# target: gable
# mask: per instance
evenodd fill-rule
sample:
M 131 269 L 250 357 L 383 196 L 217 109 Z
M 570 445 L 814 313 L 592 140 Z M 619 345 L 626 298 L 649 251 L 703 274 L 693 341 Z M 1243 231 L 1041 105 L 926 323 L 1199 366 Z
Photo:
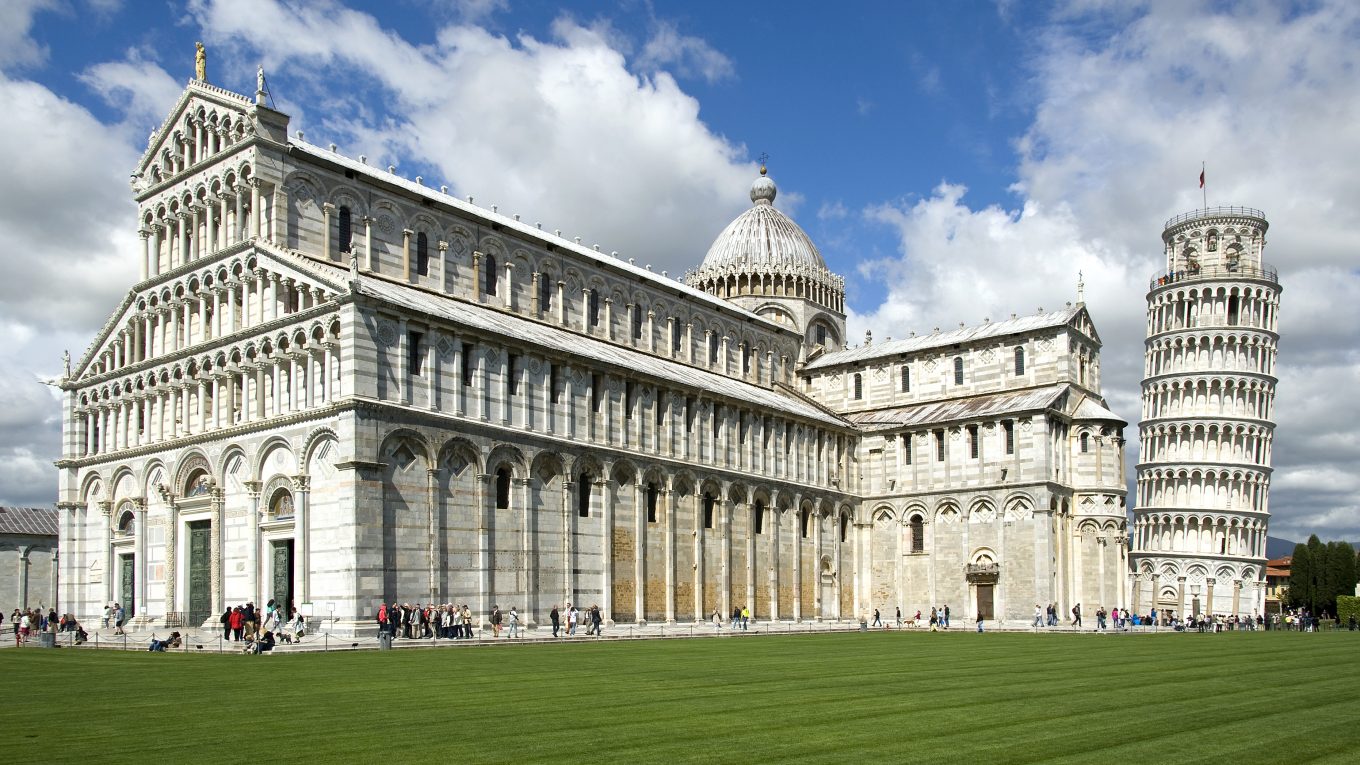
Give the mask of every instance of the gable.
M 1083 304 L 1068 322 L 1068 326 L 1094 341 L 1097 345 L 1101 345 L 1100 337 L 1096 330 L 1089 313 Z
M 254 104 L 244 97 L 204 83 L 191 81 L 161 126 L 153 132 L 133 175 L 133 189 L 139 193 L 168 180 L 177 174 L 179 167 L 187 167 L 206 158 L 197 155 L 197 141 L 202 137 L 215 136 L 219 147 L 241 140 L 254 132 L 253 119 L 250 110 Z

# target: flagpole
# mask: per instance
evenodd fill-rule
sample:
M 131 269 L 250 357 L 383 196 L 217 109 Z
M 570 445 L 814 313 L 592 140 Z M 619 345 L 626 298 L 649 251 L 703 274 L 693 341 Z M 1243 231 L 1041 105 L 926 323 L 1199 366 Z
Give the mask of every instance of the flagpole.
M 1205 164 L 1202 160 L 1201 184 L 1203 208 L 1207 210 L 1207 184 L 1205 172 Z

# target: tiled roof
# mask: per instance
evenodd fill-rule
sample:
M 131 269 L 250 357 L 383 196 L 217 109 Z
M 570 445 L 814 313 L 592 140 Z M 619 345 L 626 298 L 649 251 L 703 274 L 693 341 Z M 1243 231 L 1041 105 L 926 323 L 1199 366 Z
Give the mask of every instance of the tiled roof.
M 982 339 L 1003 336 L 1065 325 L 1083 309 L 1080 304 L 1058 311 L 1011 319 L 945 332 L 889 341 L 870 345 L 864 345 L 824 354 L 806 365 L 805 369 L 811 370 L 871 359 L 966 343 Z
M 358 292 L 401 307 L 446 319 L 457 325 L 547 348 L 555 349 L 673 383 L 678 389 L 697 388 L 720 398 L 737 401 L 838 427 L 847 427 L 847 422 L 812 403 L 780 390 L 767 388 L 546 324 L 529 320 L 516 315 L 377 278 L 360 277 Z M 306 260 L 311 268 L 341 283 L 348 281 L 349 272 L 334 265 L 293 255 L 287 257 Z
M 1044 410 L 1051 407 L 1068 388 L 1066 383 L 1029 390 L 931 402 L 908 406 L 851 413 L 845 416 L 854 424 L 871 429 L 905 427 L 942 423 L 958 420 L 998 415 L 1013 412 Z
M 58 528 L 57 511 L 53 508 L 11 507 L 0 506 L 0 534 L 16 534 L 40 536 L 58 536 L 59 532 Z
M 1071 417 L 1077 420 L 1097 420 L 1112 421 L 1127 424 L 1123 419 L 1091 397 L 1084 397 Z

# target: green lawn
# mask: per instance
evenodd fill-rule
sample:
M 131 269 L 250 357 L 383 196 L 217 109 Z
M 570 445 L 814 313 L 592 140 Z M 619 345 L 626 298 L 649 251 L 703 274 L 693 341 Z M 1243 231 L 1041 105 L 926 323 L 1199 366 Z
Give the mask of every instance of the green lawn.
M 30 751 L 37 761 L 402 763 L 479 762 L 980 762 L 1359 762 L 1360 633 L 1251 633 L 1134 635 L 876 633 L 510 646 L 254 657 L 24 649 L 0 651 L 5 702 L 0 723 L 9 752 Z

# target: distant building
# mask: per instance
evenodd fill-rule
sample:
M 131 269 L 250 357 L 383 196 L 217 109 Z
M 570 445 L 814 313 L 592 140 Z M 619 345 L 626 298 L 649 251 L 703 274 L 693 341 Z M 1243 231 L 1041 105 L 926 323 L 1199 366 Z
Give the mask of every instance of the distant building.
M 0 507 L 0 606 L 6 619 L 13 608 L 50 607 L 57 603 L 58 527 L 56 510 L 49 508 Z
M 1266 565 L 1266 592 L 1265 599 L 1267 612 L 1279 612 L 1289 588 L 1292 562 L 1292 555 L 1283 557 L 1269 560 Z

